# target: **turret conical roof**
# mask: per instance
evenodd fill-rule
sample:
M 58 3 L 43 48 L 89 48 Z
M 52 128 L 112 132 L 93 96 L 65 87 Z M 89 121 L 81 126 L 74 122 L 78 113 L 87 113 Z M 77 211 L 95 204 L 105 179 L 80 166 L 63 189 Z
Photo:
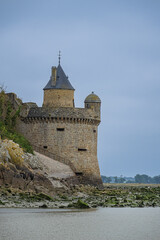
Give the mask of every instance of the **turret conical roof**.
M 60 64 L 59 64 L 57 68 L 56 69 L 56 79 L 55 84 L 53 84 L 52 75 L 49 81 L 46 86 L 45 86 L 43 90 L 54 89 L 62 89 L 71 90 L 75 90 L 69 81 L 67 76 L 65 74 Z

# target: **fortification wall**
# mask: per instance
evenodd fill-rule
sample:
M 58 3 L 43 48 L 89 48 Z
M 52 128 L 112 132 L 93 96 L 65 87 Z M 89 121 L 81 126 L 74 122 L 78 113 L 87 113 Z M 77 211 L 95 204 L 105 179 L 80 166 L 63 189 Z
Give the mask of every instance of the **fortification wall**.
M 18 131 L 22 133 L 29 140 L 33 146 L 35 146 L 44 151 L 52 153 L 60 158 L 54 159 L 70 165 L 76 173 L 80 175 L 83 174 L 84 176 L 92 181 L 100 182 L 101 184 L 99 167 L 97 157 L 97 125 L 89 122 L 79 121 L 74 121 L 62 119 L 32 118 L 24 118 L 22 122 L 20 119 L 17 125 Z
M 58 89 L 54 89 L 54 92 L 53 89 L 46 89 L 48 90 L 44 90 L 44 96 L 43 107 L 74 107 L 74 90 L 68 90 Z

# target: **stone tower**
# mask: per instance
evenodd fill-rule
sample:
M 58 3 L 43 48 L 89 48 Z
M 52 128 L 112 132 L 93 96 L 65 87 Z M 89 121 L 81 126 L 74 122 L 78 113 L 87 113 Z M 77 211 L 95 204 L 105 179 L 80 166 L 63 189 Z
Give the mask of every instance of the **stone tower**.
M 49 81 L 43 90 L 44 90 L 44 96 L 43 107 L 74 107 L 74 89 L 69 81 L 67 76 L 65 74 L 60 64 L 60 62 L 58 66 L 59 67 L 52 67 L 51 72 L 51 76 Z
M 100 123 L 100 113 L 101 101 L 99 97 L 92 92 L 85 100 L 85 108 L 76 108 L 74 105 L 74 89 L 65 74 L 59 62 L 58 67 L 52 67 L 50 80 L 44 88 L 44 98 L 42 108 L 33 103 L 24 103 L 21 112 L 21 119 L 17 126 L 18 130 L 30 141 L 35 150 L 70 166 L 82 183 L 97 185 L 102 184 L 99 167 L 97 156 L 97 136 L 98 126 Z

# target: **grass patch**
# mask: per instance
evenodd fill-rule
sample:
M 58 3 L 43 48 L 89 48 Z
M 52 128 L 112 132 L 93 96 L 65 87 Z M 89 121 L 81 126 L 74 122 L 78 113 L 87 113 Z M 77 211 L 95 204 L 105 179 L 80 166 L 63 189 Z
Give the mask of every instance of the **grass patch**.
M 25 152 L 33 153 L 33 150 L 31 145 L 27 139 L 22 135 L 18 133 L 15 129 L 17 119 L 19 116 L 21 106 L 17 110 L 13 107 L 11 102 L 9 98 L 1 86 L 0 87 L 0 135 L 2 139 L 8 139 L 12 140 L 16 143 L 20 145 L 21 149 L 22 147 Z
M 20 145 L 19 146 L 26 152 L 34 154 L 33 153 L 33 149 L 31 145 L 27 139 L 22 135 L 16 132 L 16 131 L 13 127 L 13 129 L 10 127 L 6 125 L 5 124 L 1 119 L 0 124 L 0 134 L 2 139 L 8 139 L 12 140 L 16 143 Z

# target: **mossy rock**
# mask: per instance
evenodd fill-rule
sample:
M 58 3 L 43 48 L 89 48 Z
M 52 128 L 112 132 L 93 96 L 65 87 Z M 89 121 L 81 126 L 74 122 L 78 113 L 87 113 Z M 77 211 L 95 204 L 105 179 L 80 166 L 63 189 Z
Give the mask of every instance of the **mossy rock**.
M 0 199 L 0 205 L 5 205 L 5 203 L 3 203 Z
M 70 203 L 70 205 L 69 203 L 67 207 L 69 208 L 73 208 L 74 206 L 74 204 Z
M 93 204 L 92 207 L 93 208 L 97 208 L 99 206 L 97 204 Z
M 49 207 L 45 204 L 43 204 L 38 207 L 40 208 L 47 208 Z
M 12 190 L 9 188 L 5 189 L 9 192 L 7 193 L 12 193 Z
M 77 204 L 76 202 L 75 207 L 82 209 L 90 208 L 88 204 L 84 202 L 80 199 L 78 199 Z
M 68 201 L 68 197 L 66 195 L 62 195 L 60 196 L 63 201 Z
M 135 195 L 135 199 L 138 200 L 143 200 L 143 195 Z
M 32 202 L 46 200 L 50 201 L 54 201 L 52 197 L 43 193 L 36 194 L 30 195 L 29 193 L 21 192 L 20 194 L 19 192 L 20 199 L 21 199 L 25 200 L 29 202 L 31 201 Z
M 138 203 L 138 207 L 144 207 L 144 202 L 142 201 Z
M 38 198 L 43 199 L 50 201 L 54 201 L 52 197 L 43 193 L 39 193 L 37 196 Z
M 59 206 L 60 209 L 65 208 L 65 207 L 66 206 L 63 205 Z
M 23 199 L 27 199 L 29 197 L 28 193 L 20 192 L 19 195 L 20 198 Z

